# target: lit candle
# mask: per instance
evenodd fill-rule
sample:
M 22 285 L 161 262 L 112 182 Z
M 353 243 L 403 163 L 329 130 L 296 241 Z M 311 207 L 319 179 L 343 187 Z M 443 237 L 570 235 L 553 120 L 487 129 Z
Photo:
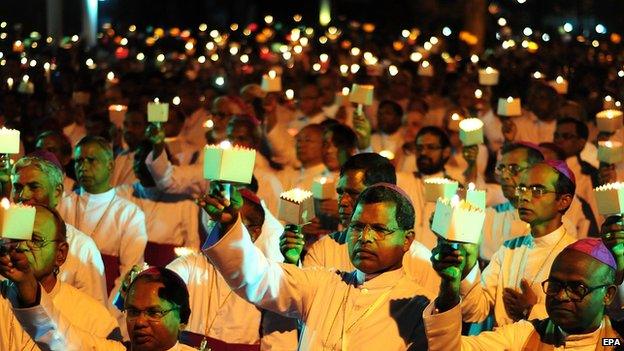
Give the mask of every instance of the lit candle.
M 367 106 L 372 105 L 374 93 L 374 85 L 367 85 L 353 84 L 352 87 L 349 98 L 350 102 L 358 104 L 358 113 L 361 114 L 362 112 L 362 106 L 365 105 Z
M 463 120 L 463 116 L 457 113 L 452 113 L 447 128 L 451 131 L 458 132 L 460 129 L 459 125 L 462 120 Z
M 247 184 L 251 183 L 255 161 L 256 151 L 254 150 L 232 145 L 228 140 L 218 145 L 206 145 L 204 149 L 204 179 Z
M 567 94 L 568 90 L 568 81 L 561 76 L 556 76 L 558 77 L 554 80 L 549 82 L 549 86 L 550 85 L 556 90 L 558 94 L 563 95 Z
M 7 198 L 3 198 L 0 202 L 0 237 L 4 239 L 23 240 L 31 240 L 34 225 L 36 209 L 32 206 L 11 203 Z
M 478 73 L 479 77 L 479 84 L 486 86 L 493 86 L 498 84 L 499 78 L 499 71 L 491 67 L 487 67 L 484 69 L 479 69 Z
M 476 244 L 480 243 L 481 234 L 485 218 L 485 211 L 464 200 L 459 200 L 458 195 L 450 199 L 440 198 L 436 201 L 436 205 L 431 228 L 433 232 L 452 242 L 459 242 Z
M 472 205 L 480 209 L 485 210 L 486 206 L 486 191 L 482 190 L 476 190 L 475 184 L 471 182 L 468 186 L 466 193 L 466 201 Z
M 389 160 L 393 160 L 395 156 L 395 155 L 392 151 L 388 150 L 383 150 L 379 152 L 380 155 L 388 159 Z
M 126 105 L 123 105 L 117 104 L 115 105 L 110 105 L 108 111 L 109 109 L 109 119 L 118 129 L 122 129 L 124 118 L 125 120 L 125 115 L 128 109 Z
M 482 144 L 484 141 L 484 136 L 483 129 L 484 123 L 480 119 L 476 118 L 469 118 L 463 120 L 459 122 L 459 137 L 461 141 L 464 146 L 468 146 Z
M 510 117 L 515 116 L 519 116 L 522 114 L 521 109 L 521 99 L 517 98 L 510 97 L 506 98 L 507 99 L 502 98 L 498 100 L 497 111 L 498 116 L 505 116 Z
M 312 184 L 312 193 L 314 198 L 322 200 L 330 199 L 334 199 L 336 194 L 335 187 L 335 183 L 334 178 L 330 177 L 323 176 L 315 178 Z
M 418 67 L 417 73 L 419 76 L 428 77 L 433 77 L 434 75 L 434 71 L 433 67 L 429 62 L 429 61 L 424 60 Z
M 599 141 L 598 156 L 599 161 L 604 162 L 610 164 L 616 164 L 620 162 L 624 161 L 624 147 L 622 143 L 617 141 Z
M 19 153 L 20 139 L 20 130 L 8 129 L 3 126 L 0 130 L 0 154 L 15 154 Z
M 156 123 L 167 122 L 168 118 L 169 110 L 169 104 L 167 103 L 153 102 L 149 102 L 147 107 L 148 113 L 148 122 Z
M 282 84 L 281 77 L 277 76 L 276 72 L 273 69 L 266 74 L 262 76 L 261 89 L 266 92 L 282 92 Z
M 300 225 L 304 225 L 310 222 L 311 219 L 315 217 L 313 193 L 299 188 L 295 188 L 288 191 L 281 193 L 280 196 L 278 215 L 278 219 L 290 224 Z
M 606 96 L 605 97 L 603 103 L 603 110 L 607 110 L 614 109 L 616 108 L 615 101 L 612 96 L 608 95 Z
M 600 131 L 612 133 L 616 131 L 623 126 L 623 113 L 618 110 L 605 110 L 596 114 L 596 120 L 597 126 Z
M 624 183 L 620 182 L 616 182 L 603 185 L 594 189 L 594 193 L 598 207 L 598 210 L 601 215 L 607 216 L 619 214 L 624 214 Z
M 424 179 L 424 184 L 425 200 L 428 202 L 436 202 L 438 198 L 444 198 L 449 199 L 453 197 L 456 193 L 459 185 L 458 182 L 445 178 L 434 178 Z
M 12 90 L 14 83 L 14 79 L 10 77 L 8 78 L 7 79 L 7 84 L 8 90 Z

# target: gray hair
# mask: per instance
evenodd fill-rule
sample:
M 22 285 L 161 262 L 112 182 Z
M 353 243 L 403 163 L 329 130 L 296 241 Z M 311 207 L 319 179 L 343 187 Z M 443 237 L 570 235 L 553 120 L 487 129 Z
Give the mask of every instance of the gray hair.
M 51 162 L 41 158 L 29 156 L 26 156 L 19 159 L 13 166 L 11 175 L 12 179 L 16 177 L 18 172 L 22 169 L 31 166 L 35 167 L 48 177 L 47 178 L 50 182 L 52 187 L 56 188 L 58 186 L 63 184 L 63 180 L 64 176 L 62 170 L 55 165 Z

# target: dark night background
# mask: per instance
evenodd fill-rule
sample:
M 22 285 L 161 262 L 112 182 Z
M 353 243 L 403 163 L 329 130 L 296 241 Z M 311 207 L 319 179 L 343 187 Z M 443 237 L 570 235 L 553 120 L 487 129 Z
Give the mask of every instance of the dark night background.
M 99 0 L 99 22 L 125 26 L 135 24 L 141 27 L 149 25 L 193 27 L 204 22 L 214 26 L 223 26 L 232 22 L 245 23 L 261 20 L 264 15 L 270 13 L 278 20 L 288 20 L 296 13 L 302 14 L 306 23 L 318 22 L 318 1 L 288 1 L 266 0 L 259 1 L 239 0 L 195 0 L 173 1 L 128 0 Z M 417 26 L 423 29 L 439 28 L 445 25 L 460 25 L 464 20 L 463 6 L 466 0 L 333 0 L 333 20 L 344 18 L 374 22 L 381 28 L 394 31 L 411 26 Z M 546 30 L 559 26 L 567 21 L 573 23 L 576 29 L 579 23 L 587 31 L 592 31 L 597 22 L 604 24 L 610 32 L 622 32 L 624 25 L 619 16 L 624 12 L 624 0 L 527 0 L 523 5 L 514 0 L 487 1 L 502 8 L 496 17 L 505 16 L 515 28 L 527 26 L 540 27 Z M 0 1 L 0 20 L 23 23 L 25 30 L 38 30 L 45 33 L 46 23 L 45 0 Z M 81 0 L 62 0 L 64 16 L 63 23 L 64 35 L 80 33 Z

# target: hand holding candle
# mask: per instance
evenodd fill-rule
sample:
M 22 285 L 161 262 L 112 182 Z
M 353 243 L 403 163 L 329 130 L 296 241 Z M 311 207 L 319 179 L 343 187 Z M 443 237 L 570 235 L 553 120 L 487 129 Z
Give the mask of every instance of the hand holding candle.
M 289 224 L 293 224 L 298 226 L 302 226 L 310 222 L 311 219 L 315 217 L 313 194 L 311 192 L 297 188 L 290 189 L 292 190 L 281 193 L 279 202 L 278 219 L 283 221 Z
M 372 105 L 373 101 L 374 93 L 374 85 L 367 85 L 353 84 L 349 98 L 350 102 L 358 104 L 358 109 L 357 111 L 360 116 L 363 112 L 362 109 L 364 104 L 367 106 Z

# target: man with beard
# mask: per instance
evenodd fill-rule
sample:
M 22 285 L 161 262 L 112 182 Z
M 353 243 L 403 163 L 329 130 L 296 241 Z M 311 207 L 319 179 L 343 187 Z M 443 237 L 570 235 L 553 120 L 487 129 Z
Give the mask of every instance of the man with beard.
M 397 184 L 408 193 L 414 205 L 417 216 L 417 220 L 415 228 L 415 239 L 431 250 L 436 244 L 436 237 L 430 229 L 429 220 L 435 208 L 435 203 L 426 203 L 424 191 L 424 180 L 431 178 L 451 178 L 446 175 L 444 167 L 451 154 L 450 142 L 446 133 L 441 128 L 430 126 L 421 129 L 416 137 L 416 144 L 415 151 L 417 171 L 412 174 L 403 174 L 399 173 L 397 176 Z
M 465 266 L 461 273 L 461 284 L 458 292 L 462 296 L 461 309 L 464 322 L 483 322 L 493 310 L 497 326 L 501 327 L 522 319 L 542 318 L 547 317 L 543 302 L 545 296 L 538 284 L 546 278 L 556 255 L 576 239 L 567 232 L 561 220 L 571 203 L 574 195 L 575 186 L 573 174 L 563 161 L 547 161 L 533 165 L 530 170 L 522 175 L 516 189 L 518 209 L 521 220 L 530 224 L 530 234 L 506 241 L 496 252 L 482 274 L 477 264 L 478 246 L 473 244 L 463 244 L 459 250 L 432 256 L 433 265 L 444 280 L 443 271 L 450 266 L 465 262 Z M 440 242 L 433 252 L 437 254 L 444 250 L 444 243 Z
M 524 320 L 497 328 L 495 331 L 482 333 L 476 336 L 461 336 L 461 322 L 465 307 L 460 299 L 461 273 L 468 261 L 462 261 L 439 272 L 443 282 L 441 283 L 439 297 L 428 307 L 423 316 L 425 322 L 430 351 L 447 350 L 508 350 L 512 351 L 537 350 L 606 350 L 612 348 L 604 344 L 606 338 L 621 340 L 622 336 L 611 324 L 611 320 L 605 315 L 605 309 L 615 297 L 617 290 L 615 283 L 616 264 L 614 258 L 599 238 L 586 238 L 566 246 L 556 257 L 547 279 L 541 282 L 540 290 L 544 292 L 547 314 L 542 319 Z

